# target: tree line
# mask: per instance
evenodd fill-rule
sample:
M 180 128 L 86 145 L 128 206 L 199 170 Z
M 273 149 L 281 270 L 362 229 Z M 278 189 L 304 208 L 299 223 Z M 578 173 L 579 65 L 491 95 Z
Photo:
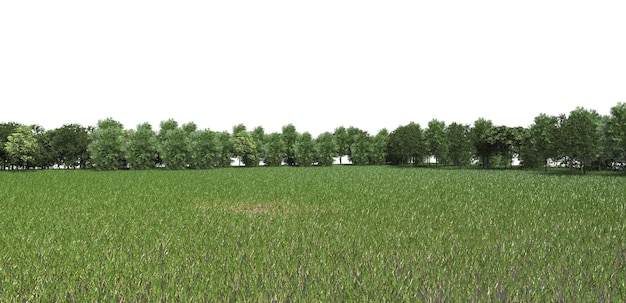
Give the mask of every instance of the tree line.
M 495 125 L 489 120 L 480 117 L 471 126 L 454 122 L 449 124 L 433 118 L 424 129 L 417 123 L 402 125 L 390 132 L 384 128 L 374 135 L 356 127 L 336 127 L 333 132 L 325 132 L 314 138 L 309 132 L 298 132 L 293 124 L 284 125 L 281 132 L 266 133 L 261 125 L 251 130 L 242 124 L 234 125 L 232 132 L 201 130 L 192 122 L 180 125 L 173 119 L 162 121 L 157 133 L 149 123 L 140 124 L 134 129 L 125 129 L 121 123 L 111 118 L 100 120 L 95 127 L 85 127 L 78 124 L 67 124 L 53 130 L 45 130 L 39 125 L 22 125 L 14 122 L 0 123 L 0 168 L 4 170 L 20 168 L 93 168 L 102 170 L 123 169 L 146 169 L 158 167 L 173 169 L 206 169 L 231 166 L 234 158 L 246 167 L 262 165 L 271 166 L 330 166 L 338 156 L 340 163 L 346 155 L 352 165 L 449 165 L 459 167 L 478 165 L 484 168 L 497 166 L 512 167 L 514 159 L 518 159 L 521 167 L 536 168 L 557 165 L 580 168 L 585 172 L 588 168 L 626 170 L 626 102 L 612 107 L 609 116 L 599 115 L 596 111 L 578 107 L 569 113 L 556 116 L 539 114 L 530 127 L 512 127 Z

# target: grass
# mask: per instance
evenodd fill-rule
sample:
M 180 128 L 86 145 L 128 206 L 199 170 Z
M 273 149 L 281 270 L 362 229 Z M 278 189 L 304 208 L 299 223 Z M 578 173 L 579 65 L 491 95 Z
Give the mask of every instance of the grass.
M 626 178 L 618 176 L 565 176 L 518 171 L 399 169 L 391 167 L 341 167 L 224 169 L 200 171 L 74 171 L 0 172 L 0 301 L 117 301 L 124 302 L 147 301 L 450 301 L 625 301 L 626 291 Z

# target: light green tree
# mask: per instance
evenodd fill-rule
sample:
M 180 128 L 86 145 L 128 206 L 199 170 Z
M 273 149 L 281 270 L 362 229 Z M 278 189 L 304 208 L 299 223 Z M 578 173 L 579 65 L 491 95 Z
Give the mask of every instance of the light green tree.
M 253 167 L 258 166 L 259 160 L 258 162 L 257 156 L 256 143 L 250 132 L 242 130 L 234 134 L 233 142 L 233 146 L 236 156 L 240 158 L 243 163 L 246 167 Z
M 436 166 L 441 162 L 445 162 L 445 157 L 447 153 L 448 145 L 447 139 L 445 131 L 445 122 L 434 119 L 428 123 L 428 128 L 424 131 L 424 135 L 428 152 L 428 156 L 434 157 Z
M 307 132 L 303 132 L 305 133 L 300 134 L 296 144 L 296 156 L 298 160 L 298 166 L 312 166 L 315 159 L 316 152 L 315 147 L 316 149 L 315 143 L 312 138 L 311 134 Z
M 9 135 L 5 144 L 5 148 L 10 160 L 10 164 L 21 166 L 25 168 L 31 165 L 40 150 L 39 143 L 31 127 L 23 125 L 19 125 L 11 135 Z
M 333 135 L 329 132 L 324 132 L 317 137 L 316 140 L 317 159 L 318 165 L 323 166 L 329 166 L 333 164 L 334 159 L 333 159 L 336 154 L 336 147 L 335 142 L 333 139 Z
M 137 126 L 136 130 L 130 132 L 130 136 L 128 144 L 126 144 L 125 153 L 128 165 L 132 169 L 143 169 L 154 168 L 158 160 L 158 143 L 156 135 L 150 124 L 146 122 Z

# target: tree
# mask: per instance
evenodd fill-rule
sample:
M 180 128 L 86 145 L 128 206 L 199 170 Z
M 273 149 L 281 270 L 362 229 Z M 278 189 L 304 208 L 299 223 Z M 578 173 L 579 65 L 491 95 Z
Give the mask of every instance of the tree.
M 469 125 L 464 125 L 454 122 L 446 127 L 446 136 L 448 144 L 448 148 L 447 157 L 455 166 L 460 167 L 469 164 L 472 155 L 471 148 L 471 143 L 469 135 L 470 129 Z
M 89 155 L 88 148 L 90 137 L 88 129 L 78 124 L 65 124 L 62 127 L 48 131 L 49 140 L 51 147 L 52 154 L 57 164 L 68 168 L 85 167 L 89 159 Z
M 228 132 L 224 131 L 225 132 L 219 132 L 215 134 L 215 152 L 216 150 L 215 158 L 215 162 L 218 167 L 230 167 L 232 163 L 232 157 L 234 153 L 233 142 L 232 144 L 231 136 Z
M 357 165 L 365 165 L 369 163 L 371 144 L 370 136 L 367 132 L 353 127 L 349 127 L 348 133 L 350 136 L 350 152 L 349 157 L 352 164 Z
M 267 135 L 265 140 L 266 144 L 266 156 L 265 161 L 266 165 L 271 166 L 278 166 L 282 165 L 283 157 L 285 153 L 285 144 L 282 138 L 282 134 L 278 133 L 271 133 Z
M 143 169 L 154 168 L 158 161 L 158 143 L 156 135 L 150 124 L 146 122 L 137 126 L 136 130 L 130 132 L 129 141 L 125 149 L 125 153 L 128 164 L 131 169 Z
M 107 170 L 123 168 L 124 164 L 124 157 L 122 149 L 123 143 L 123 125 L 119 122 L 111 118 L 108 118 L 103 120 L 99 120 L 96 128 L 91 134 L 91 141 L 88 148 L 91 158 L 92 164 L 96 169 Z
M 166 168 L 171 169 L 183 169 L 188 167 L 190 155 L 190 144 L 188 134 L 183 128 L 169 129 L 165 134 L 165 140 L 161 142 L 160 151 L 161 158 Z
M 626 103 L 620 103 L 610 109 L 610 117 L 607 119 L 604 133 L 606 138 L 608 154 L 609 154 L 617 161 L 623 162 L 622 164 L 626 163 Z
M 296 148 L 296 142 L 299 136 L 294 125 L 289 124 L 282 127 L 282 138 L 286 152 L 284 158 L 287 165 L 295 165 L 297 162 L 295 150 Z
M 350 139 L 346 129 L 343 126 L 337 127 L 334 132 L 334 137 L 337 154 L 336 154 L 339 158 L 339 163 L 342 164 L 342 157 L 348 155 L 349 155 L 350 142 L 349 144 Z
M 253 138 L 256 145 L 257 154 L 256 156 L 259 161 L 265 162 L 266 155 L 267 151 L 266 150 L 265 133 L 263 127 L 259 126 L 258 126 L 251 131 L 252 138 Z
M 318 165 L 323 166 L 328 166 L 332 165 L 334 161 L 333 158 L 336 154 L 336 147 L 335 142 L 333 139 L 333 135 L 329 132 L 325 132 L 321 134 L 316 138 L 317 152 L 317 159 Z
M 414 122 L 410 122 L 408 125 L 399 127 L 390 134 L 387 147 L 389 161 L 394 164 L 398 164 L 413 163 L 413 165 L 417 165 L 422 162 L 426 156 L 425 142 L 423 136 L 423 132 L 420 126 Z
M 207 169 L 217 167 L 216 158 L 217 151 L 215 141 L 215 133 L 207 129 L 200 131 L 196 131 L 191 134 L 190 159 L 190 167 L 194 168 Z
M 596 159 L 599 153 L 600 139 L 599 131 L 601 119 L 598 113 L 593 110 L 587 110 L 581 107 L 578 107 L 570 112 L 562 127 L 562 140 L 568 143 L 564 144 L 570 149 L 568 153 L 572 161 L 576 160 L 580 163 L 583 170 L 584 175 L 587 170 L 585 166 L 589 164 L 591 160 Z M 570 165 L 574 164 L 571 161 Z
M 487 168 L 491 166 L 491 160 L 492 156 L 496 153 L 496 147 L 492 138 L 491 139 L 493 125 L 491 120 L 487 120 L 483 118 L 480 118 L 474 122 L 474 127 L 470 131 L 470 135 L 471 141 L 474 147 L 476 157 L 480 159 L 481 164 L 483 168 Z
M 525 152 L 527 156 L 522 158 L 524 162 L 524 166 L 532 167 L 533 162 L 532 158 L 540 158 L 545 171 L 546 169 L 547 171 L 549 159 L 557 157 L 557 152 L 556 141 L 558 134 L 558 118 L 555 116 L 550 116 L 543 113 L 534 118 L 534 122 L 530 127 L 528 131 L 529 142 L 528 147 Z
M 373 138 L 370 147 L 370 159 L 371 164 L 380 165 L 385 164 L 387 156 L 387 145 L 389 134 L 386 128 L 382 128 Z
M 21 166 L 25 168 L 31 166 L 31 165 L 38 153 L 40 148 L 39 144 L 31 127 L 23 125 L 19 125 L 11 135 L 9 135 L 5 144 L 5 149 L 9 157 L 9 164 L 14 165 Z
M 250 132 L 243 130 L 241 130 L 233 134 L 233 146 L 236 156 L 239 157 L 246 167 L 251 167 L 258 166 L 259 160 L 258 162 L 257 155 L 256 144 Z
M 315 159 L 316 152 L 315 147 L 315 143 L 312 138 L 311 134 L 307 132 L 303 132 L 305 133 L 300 134 L 296 146 L 296 153 L 298 161 L 298 166 L 312 166 Z
M 5 144 L 9 136 L 14 133 L 17 128 L 21 124 L 14 122 L 10 122 L 6 123 L 0 123 L 0 168 L 3 170 L 8 166 L 10 161 L 9 156 L 5 148 Z
M 426 143 L 428 150 L 428 156 L 434 157 L 436 166 L 437 166 L 439 162 L 444 162 L 445 157 L 447 153 L 448 145 L 445 130 L 445 122 L 434 119 L 428 123 L 428 128 L 424 131 L 424 135 Z

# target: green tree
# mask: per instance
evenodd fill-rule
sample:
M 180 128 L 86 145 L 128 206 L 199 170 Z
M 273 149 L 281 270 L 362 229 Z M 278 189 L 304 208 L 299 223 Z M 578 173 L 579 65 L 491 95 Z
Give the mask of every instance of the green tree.
M 160 153 L 162 161 L 166 168 L 171 169 L 184 169 L 188 166 L 190 155 L 190 144 L 188 134 L 183 128 L 177 128 L 166 131 L 165 139 L 160 146 Z
M 296 143 L 299 136 L 295 127 L 291 124 L 282 127 L 282 139 L 284 144 L 285 152 L 284 158 L 287 165 L 294 165 L 297 163 L 296 154 Z
M 445 157 L 447 154 L 448 144 L 445 129 L 445 122 L 434 119 L 428 123 L 428 128 L 424 131 L 424 135 L 426 143 L 428 150 L 428 156 L 434 157 L 436 166 L 441 162 L 445 162 Z
M 236 156 L 243 162 L 246 167 L 251 167 L 258 166 L 259 161 L 257 157 L 256 143 L 250 132 L 243 130 L 241 130 L 233 134 L 233 146 Z
M 334 137 L 337 154 L 336 154 L 339 158 L 339 164 L 342 164 L 342 157 L 350 154 L 349 150 L 350 146 L 350 140 L 349 136 L 345 127 L 341 126 L 334 130 Z
M 580 162 L 584 175 L 586 172 L 586 167 L 592 160 L 597 159 L 601 140 L 599 131 L 601 119 L 599 114 L 594 110 L 587 110 L 581 107 L 577 107 L 576 109 L 570 112 L 562 127 L 562 139 L 566 142 L 565 146 L 569 148 L 568 154 L 572 160 Z
M 14 122 L 10 122 L 6 123 L 0 123 L 0 169 L 4 170 L 8 165 L 9 167 L 10 158 L 5 148 L 5 145 L 9 136 L 14 133 L 17 128 L 21 124 Z
M 354 127 L 350 127 L 348 132 L 350 136 L 350 153 L 349 158 L 353 165 L 364 165 L 369 164 L 371 145 L 371 138 L 367 132 Z
M 321 134 L 316 138 L 317 152 L 317 159 L 318 165 L 323 166 L 329 166 L 333 164 L 334 160 L 333 158 L 336 154 L 336 147 L 335 142 L 333 139 L 333 135 L 329 132 L 325 132 Z
M 150 124 L 146 122 L 137 126 L 136 130 L 130 132 L 128 144 L 126 146 L 125 153 L 128 164 L 131 169 L 145 169 L 154 168 L 158 161 L 158 144 L 157 137 Z
M 119 122 L 111 118 L 108 118 L 103 120 L 99 120 L 96 128 L 91 134 L 91 141 L 88 147 L 92 164 L 96 169 L 107 170 L 123 168 L 124 162 L 124 157 L 122 147 L 124 143 L 123 136 L 123 125 Z
M 622 163 L 626 163 L 626 103 L 620 103 L 610 109 L 610 117 L 606 120 L 604 135 L 606 138 L 606 146 L 607 152 L 613 159 Z
M 473 126 L 470 131 L 470 138 L 475 150 L 475 154 L 478 159 L 480 159 L 480 162 L 483 168 L 491 167 L 491 158 L 497 153 L 497 148 L 492 137 L 493 132 L 492 129 L 494 127 L 491 120 L 487 120 L 483 118 L 479 118 L 479 119 L 475 121 Z
M 84 168 L 89 160 L 88 146 L 90 142 L 90 137 L 88 129 L 78 124 L 66 124 L 61 127 L 47 132 L 53 156 L 57 164 L 69 168 L 74 168 L 79 167 Z
M 470 128 L 468 125 L 464 125 L 454 122 L 446 127 L 446 136 L 448 144 L 447 157 L 455 166 L 460 167 L 469 164 L 472 156 L 470 134 Z
M 5 149 L 9 157 L 9 163 L 12 165 L 21 166 L 25 168 L 32 166 L 34 160 L 40 150 L 39 143 L 36 138 L 32 128 L 24 125 L 19 125 L 11 135 L 9 135 L 5 144 Z
M 221 132 L 215 133 L 215 152 L 216 150 L 215 158 L 215 162 L 218 167 L 230 167 L 232 163 L 232 158 L 235 152 L 231 138 L 231 136 L 228 132 L 225 131 Z
M 208 169 L 213 168 L 218 166 L 216 159 L 217 150 L 215 140 L 215 133 L 207 129 L 200 131 L 196 131 L 191 134 L 191 153 L 190 166 L 193 168 Z
M 265 140 L 266 138 L 264 128 L 260 126 L 256 126 L 251 133 L 254 140 L 256 146 L 257 154 L 256 156 L 259 161 L 265 163 L 266 153 L 267 153 L 266 148 L 267 146 Z
M 278 166 L 282 165 L 283 157 L 285 153 L 285 147 L 284 142 L 282 138 L 282 134 L 278 133 L 271 133 L 266 135 L 266 156 L 265 161 L 266 165 L 271 166 Z
M 298 161 L 298 166 L 312 166 L 315 160 L 316 150 L 316 146 L 310 133 L 306 132 L 300 134 L 296 146 L 296 153 Z
M 557 157 L 557 141 L 559 123 L 557 117 L 542 113 L 534 118 L 534 122 L 530 127 L 528 131 L 528 147 L 525 151 L 526 157 L 522 156 L 524 166 L 532 167 L 534 163 L 533 159 L 540 159 L 545 171 L 546 169 L 547 171 L 549 159 L 553 159 Z
M 422 130 L 420 126 L 414 122 L 410 122 L 408 125 L 397 127 L 389 136 L 388 145 L 387 149 L 389 160 L 392 164 L 401 164 L 412 163 L 413 165 L 417 165 L 422 162 L 426 156 L 426 148 Z
M 387 156 L 387 146 L 389 134 L 386 128 L 382 128 L 373 138 L 370 147 L 370 154 L 371 164 L 380 165 L 385 164 Z

